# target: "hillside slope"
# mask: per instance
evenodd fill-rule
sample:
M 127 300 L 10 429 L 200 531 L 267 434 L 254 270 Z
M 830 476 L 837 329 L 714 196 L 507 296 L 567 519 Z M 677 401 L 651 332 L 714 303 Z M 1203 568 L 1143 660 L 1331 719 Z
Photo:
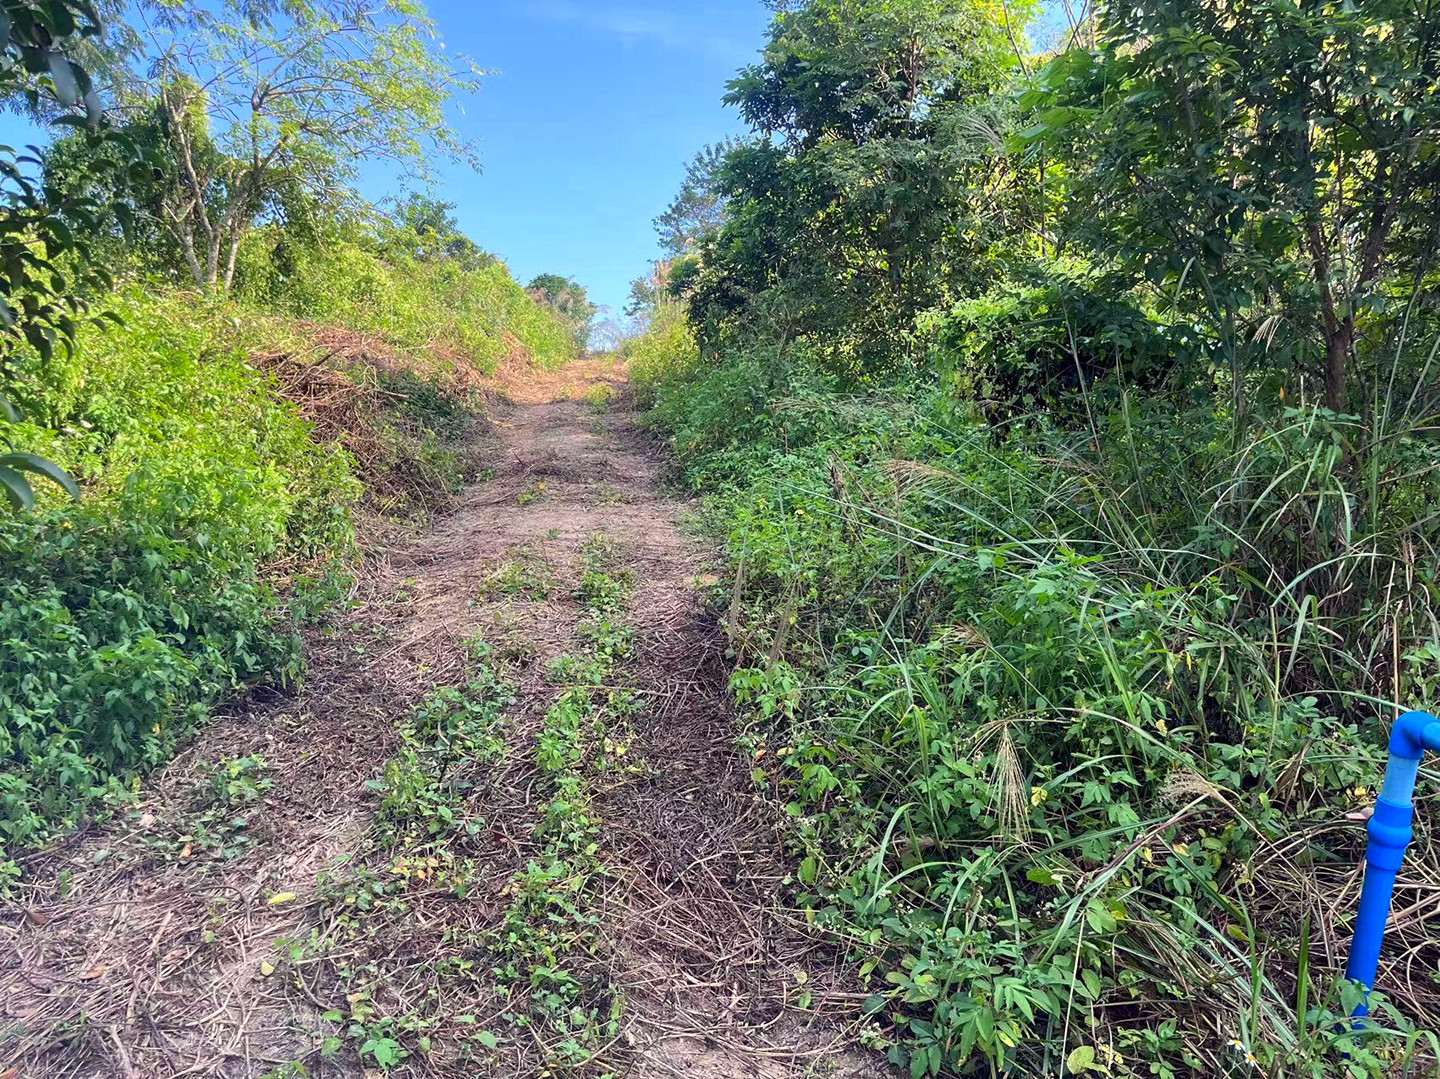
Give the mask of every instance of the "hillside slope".
M 474 272 L 418 263 L 385 269 L 393 280 L 437 286 L 429 294 L 393 292 L 383 310 L 425 312 L 425 325 L 398 316 L 362 319 L 341 302 L 325 313 L 350 322 L 295 318 L 305 305 L 206 300 L 188 293 L 133 286 L 95 302 L 114 324 L 83 328 L 75 351 L 37 364 L 16 396 L 27 420 L 7 429 L 17 446 L 63 465 L 81 482 L 82 499 L 70 505 L 56 488 L 40 487 L 38 513 L 0 517 L 0 636 L 14 656 L 0 667 L 0 867 L 13 878 L 17 852 L 113 809 L 142 774 L 165 761 L 188 732 L 222 701 L 266 687 L 284 690 L 301 676 L 304 664 L 296 629 L 345 597 L 358 552 L 394 527 L 438 511 L 487 465 L 473 451 L 470 435 L 483 419 L 486 375 L 500 366 L 551 367 L 575 356 L 574 336 L 549 311 L 529 298 L 498 262 Z M 470 350 L 477 333 L 489 345 L 481 354 Z

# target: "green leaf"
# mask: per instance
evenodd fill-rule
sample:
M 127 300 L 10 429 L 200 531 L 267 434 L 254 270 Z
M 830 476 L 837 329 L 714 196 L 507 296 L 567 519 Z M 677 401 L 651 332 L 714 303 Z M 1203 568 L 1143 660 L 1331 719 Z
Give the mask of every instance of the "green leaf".
M 818 873 L 818 864 L 815 856 L 807 856 L 800 864 L 797 875 L 802 882 L 807 885 L 814 884 Z
M 476 1034 L 476 1039 L 485 1047 L 492 1050 L 498 1048 L 499 1041 L 497 1036 L 493 1033 L 489 1031 L 481 1031 Z
M 16 452 L 0 456 L 0 468 L 27 471 L 47 478 L 65 490 L 73 500 L 79 501 L 80 493 L 78 486 L 68 472 L 52 462 L 29 452 Z
M 1094 1067 L 1096 1055 L 1095 1049 L 1090 1046 L 1080 1046 L 1071 1052 L 1067 1059 L 1067 1068 L 1074 1074 L 1082 1074 L 1090 1070 Z
M 52 216 L 44 223 L 50 234 L 50 241 L 62 248 L 69 249 L 75 246 L 75 235 L 68 225 L 59 217 Z
M 29 510 L 34 507 L 35 499 L 33 489 L 21 474 L 11 469 L 0 466 L 0 490 L 15 509 Z
M 1112 913 L 1099 900 L 1092 900 L 1086 909 L 1086 919 L 1091 930 L 1097 934 L 1106 935 L 1113 933 L 1118 929 L 1118 923 Z
M 362 1055 L 366 1054 L 371 1055 L 382 1068 L 387 1068 L 400 1062 L 403 1056 L 400 1044 L 393 1039 L 385 1037 L 375 1037 L 371 1036 L 361 1047 L 360 1051 Z
M 1034 883 L 1054 887 L 1060 885 L 1060 879 L 1048 869 L 1040 868 L 1029 869 L 1026 875 L 1028 880 Z

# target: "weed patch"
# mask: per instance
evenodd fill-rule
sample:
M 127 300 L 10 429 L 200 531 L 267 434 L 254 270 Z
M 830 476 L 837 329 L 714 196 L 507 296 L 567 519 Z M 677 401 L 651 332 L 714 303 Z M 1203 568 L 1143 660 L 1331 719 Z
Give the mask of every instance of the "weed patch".
M 533 480 L 516 496 L 516 505 L 523 507 L 537 503 L 546 497 L 548 489 L 547 483 L 542 480 Z
M 611 724 L 634 709 L 634 696 L 623 689 L 608 687 L 618 664 L 630 655 L 631 629 L 622 621 L 632 586 L 628 571 L 614 572 L 617 550 L 604 537 L 593 537 L 582 549 L 583 577 L 579 592 L 587 611 L 580 631 L 590 646 L 581 654 L 561 656 L 547 671 L 554 680 L 569 683 L 546 713 L 536 743 L 536 763 L 553 788 L 535 832 L 543 848 L 509 883 L 511 900 L 505 916 L 506 938 L 495 973 L 501 985 L 527 987 L 531 1012 L 519 1023 L 539 1025 L 549 1068 L 581 1068 L 618 1037 L 624 997 L 605 979 L 603 953 L 608 943 L 601 934 L 599 913 L 590 908 L 591 880 L 605 871 L 600 855 L 600 822 L 592 807 L 587 776 L 606 755 Z
M 513 692 L 486 662 L 490 648 L 477 642 L 473 650 L 480 663 L 476 674 L 464 687 L 438 687 L 398 730 L 401 751 L 387 763 L 383 776 L 369 784 L 382 798 L 376 817 L 377 836 L 388 848 L 423 849 L 429 844 L 442 843 L 461 827 L 480 828 L 467 814 L 479 776 L 488 771 L 504 752 L 503 725 L 505 713 L 514 700 Z
M 532 601 L 542 601 L 550 597 L 557 588 L 551 566 L 541 550 L 525 545 L 512 550 L 511 555 L 488 575 L 481 587 L 482 596 L 499 595 L 526 599 Z
M 415 922 L 423 909 L 428 917 L 483 900 L 490 890 L 488 864 L 474 853 L 488 827 L 483 811 L 506 748 L 504 734 L 515 691 L 497 667 L 490 646 L 475 640 L 470 647 L 470 677 L 460 686 L 438 686 L 396 727 L 397 751 L 368 785 L 377 800 L 368 851 L 349 869 L 320 875 L 316 899 L 327 920 L 305 938 L 281 943 L 281 961 L 323 964 L 330 986 L 329 999 L 345 1003 L 326 1011 L 315 1037 L 323 1057 L 348 1053 L 368 1067 L 384 1070 L 417 1056 L 430 1056 L 444 1042 L 446 1058 L 460 1066 L 485 1060 L 498 1043 L 493 1033 L 477 1023 L 476 1012 L 492 1003 L 481 979 L 490 938 L 485 926 L 463 918 L 440 939 Z M 418 997 L 400 991 L 394 979 L 399 968 L 428 988 Z M 411 950 L 422 943 L 430 958 L 417 963 Z
M 631 586 L 628 572 L 616 569 L 617 549 L 597 537 L 582 550 L 583 582 L 576 592 L 585 607 L 583 648 L 551 663 L 548 674 L 563 686 L 544 716 L 534 744 L 536 783 L 544 798 L 535 808 L 530 851 L 522 867 L 497 880 L 488 850 L 496 837 L 485 815 L 494 796 L 493 776 L 508 766 L 516 749 L 505 742 L 515 691 L 496 666 L 497 652 L 479 641 L 471 647 L 471 675 L 463 685 L 435 687 L 397 728 L 397 751 L 369 785 L 377 800 L 370 850 L 350 870 L 322 875 L 318 892 L 325 927 L 281 947 L 281 961 L 324 963 L 333 986 L 329 999 L 347 1002 L 326 1012 L 316 1037 L 325 1055 L 343 1054 L 380 1071 L 419 1057 L 483 1071 L 516 1054 L 532 1061 L 537 1050 L 553 1072 L 592 1066 L 619 1034 L 624 998 L 610 983 L 596 884 L 604 875 L 602 826 L 591 800 L 592 777 L 624 758 L 625 746 L 610 735 L 638 706 L 636 695 L 621 686 L 620 667 L 631 651 L 631 632 L 624 619 Z M 438 918 L 435 912 L 486 909 L 496 900 L 502 906 L 489 917 Z M 429 940 L 418 919 L 423 908 L 425 924 L 447 924 L 442 938 Z M 396 990 L 400 981 L 428 987 L 420 997 Z M 529 560 L 527 550 L 507 566 Z

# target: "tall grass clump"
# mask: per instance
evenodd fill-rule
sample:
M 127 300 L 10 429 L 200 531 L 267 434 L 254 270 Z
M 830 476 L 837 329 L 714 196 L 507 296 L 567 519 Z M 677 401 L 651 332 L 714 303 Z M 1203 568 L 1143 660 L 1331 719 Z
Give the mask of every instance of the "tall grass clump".
M 629 338 L 622 344 L 621 353 L 627 365 L 630 381 L 639 402 L 645 407 L 653 407 L 667 389 L 684 384 L 694 376 L 700 361 L 697 341 L 681 304 L 668 299 L 654 309 L 644 332 Z
M 987 424 L 933 378 L 870 387 L 841 384 L 794 354 L 777 388 L 757 403 L 745 390 L 775 372 L 774 354 L 737 349 L 655 384 L 653 418 L 666 429 L 732 559 L 727 625 L 739 657 L 731 687 L 744 713 L 757 784 L 788 808 L 797 857 L 796 902 L 852 956 L 874 993 L 864 1006 L 914 1074 L 1374 1076 L 1430 1074 L 1440 999 L 1429 975 L 1440 953 L 1416 920 L 1400 918 L 1377 995 L 1375 1028 L 1362 1034 L 1344 1020 L 1359 998 L 1341 976 L 1358 887 L 1364 815 L 1384 765 L 1385 715 L 1440 703 L 1440 607 L 1435 588 L 1440 470 L 1433 392 L 1404 379 L 1363 418 L 1300 403 L 1252 410 L 1239 431 L 1226 411 L 1124 391 L 1096 391 L 1070 427 L 1036 413 Z M 1422 839 L 1406 867 L 1418 879 L 1440 880 L 1440 852 Z

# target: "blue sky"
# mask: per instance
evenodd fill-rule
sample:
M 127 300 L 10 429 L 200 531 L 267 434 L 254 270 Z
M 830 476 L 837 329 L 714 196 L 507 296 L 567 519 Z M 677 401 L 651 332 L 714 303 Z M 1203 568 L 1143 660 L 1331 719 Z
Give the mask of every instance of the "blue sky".
M 460 224 L 479 244 L 504 258 L 522 283 L 542 271 L 573 276 L 589 289 L 593 299 L 620 311 L 631 280 L 644 272 L 658 251 L 651 222 L 677 190 L 685 162 L 704 144 L 741 129 L 737 115 L 720 104 L 726 80 L 757 55 L 770 12 L 754 0 L 431 0 L 429 10 L 450 49 L 495 72 L 452 118 L 463 135 L 477 140 L 484 171 L 477 175 L 458 165 L 444 168 L 438 194 L 455 205 Z M 389 182 L 372 173 L 360 185 L 372 200 L 391 193 Z

